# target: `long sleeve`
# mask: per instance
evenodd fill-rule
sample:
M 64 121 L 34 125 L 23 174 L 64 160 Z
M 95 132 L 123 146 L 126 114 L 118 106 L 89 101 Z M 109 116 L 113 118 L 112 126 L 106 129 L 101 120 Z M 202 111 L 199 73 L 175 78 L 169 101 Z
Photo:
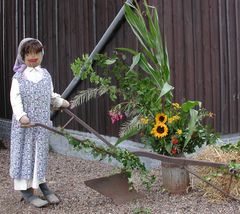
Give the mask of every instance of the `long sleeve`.
M 13 112 L 13 113 L 18 121 L 20 120 L 22 116 L 27 115 L 27 114 L 28 113 L 24 112 L 23 107 L 21 96 L 20 94 L 18 81 L 15 79 L 13 79 L 12 82 L 10 93 L 10 100 Z
M 57 108 L 61 107 L 64 99 L 60 97 L 62 96 L 58 95 L 60 94 L 54 93 L 53 84 L 51 86 L 52 93 L 51 94 L 51 104 L 52 106 Z

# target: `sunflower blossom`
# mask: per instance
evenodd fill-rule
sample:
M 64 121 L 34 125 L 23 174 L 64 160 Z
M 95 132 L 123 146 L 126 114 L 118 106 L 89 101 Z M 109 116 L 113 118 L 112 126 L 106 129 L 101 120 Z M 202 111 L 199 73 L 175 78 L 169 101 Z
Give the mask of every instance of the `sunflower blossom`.
M 162 123 L 156 123 L 152 129 L 151 132 L 151 134 L 158 138 L 162 138 L 168 135 L 168 128 L 166 124 Z
M 167 119 L 167 115 L 166 115 L 163 113 L 158 113 L 155 117 L 155 122 L 158 123 L 166 123 Z

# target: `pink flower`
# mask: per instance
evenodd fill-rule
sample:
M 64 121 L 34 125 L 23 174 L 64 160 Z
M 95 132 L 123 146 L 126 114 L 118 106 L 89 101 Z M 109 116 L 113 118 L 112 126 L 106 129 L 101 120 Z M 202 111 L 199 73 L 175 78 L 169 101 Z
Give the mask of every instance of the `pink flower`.
M 121 112 L 109 111 L 109 116 L 110 114 L 112 124 L 113 124 L 118 121 L 123 119 L 123 114 Z

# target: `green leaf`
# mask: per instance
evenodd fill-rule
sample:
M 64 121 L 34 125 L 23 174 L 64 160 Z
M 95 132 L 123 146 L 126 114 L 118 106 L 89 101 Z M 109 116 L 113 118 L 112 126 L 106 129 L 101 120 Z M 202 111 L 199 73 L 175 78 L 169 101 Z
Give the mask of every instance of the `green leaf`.
M 158 72 L 154 70 L 154 69 L 148 62 L 145 56 L 142 53 L 141 58 L 139 62 L 139 66 L 147 73 L 151 76 L 152 76 L 153 80 L 155 81 L 156 85 L 160 90 L 162 86 L 162 81 L 161 77 L 160 77 Z
M 190 109 L 190 120 L 188 124 L 188 131 L 186 137 L 185 143 L 184 144 L 184 148 L 186 147 L 190 140 L 192 135 L 195 130 L 196 124 L 198 117 L 198 111 L 194 110 L 195 109 Z
M 165 84 L 164 84 L 159 97 L 160 99 L 162 97 L 169 92 L 175 88 L 169 84 L 167 83 L 169 82 L 165 82 Z
M 104 64 L 109 65 L 111 65 L 115 63 L 116 61 L 116 59 L 107 59 L 104 63 Z
M 138 39 L 144 50 L 144 51 L 149 58 L 154 62 L 156 62 L 155 57 L 148 48 L 148 46 L 151 46 L 151 43 L 149 37 L 149 33 L 146 26 L 145 21 L 141 13 L 133 4 L 127 3 L 125 5 L 125 17 L 129 24 L 133 32 Z M 151 47 L 154 48 L 156 47 Z
M 138 55 L 133 56 L 133 61 L 131 67 L 130 65 L 130 70 L 134 70 L 133 69 L 139 62 L 141 57 L 141 53 L 136 54 Z
M 126 18 L 132 29 L 142 45 L 147 51 L 147 45 L 150 45 L 149 37 L 149 33 L 147 30 L 146 24 L 141 12 L 134 7 L 133 4 L 130 4 L 126 3 L 125 6 L 125 10 Z
M 168 153 L 171 154 L 172 146 L 172 144 L 168 142 L 166 143 L 165 144 L 165 148 Z
M 138 53 L 138 52 L 130 48 L 116 48 L 116 50 L 123 51 L 123 52 L 127 52 L 133 55 L 137 55 Z
M 201 106 L 201 102 L 197 101 L 188 101 L 182 104 L 182 110 L 185 112 L 189 112 L 190 110 L 191 109 L 192 109 L 197 106 Z

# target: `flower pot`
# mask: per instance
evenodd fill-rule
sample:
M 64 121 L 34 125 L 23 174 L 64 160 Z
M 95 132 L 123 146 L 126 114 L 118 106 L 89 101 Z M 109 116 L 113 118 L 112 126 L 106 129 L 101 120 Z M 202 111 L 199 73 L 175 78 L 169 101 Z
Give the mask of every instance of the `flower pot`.
M 186 193 L 188 188 L 190 185 L 190 177 L 188 172 L 183 168 L 175 164 L 164 162 L 162 162 L 162 175 L 163 187 L 169 192 L 175 194 L 182 194 Z

